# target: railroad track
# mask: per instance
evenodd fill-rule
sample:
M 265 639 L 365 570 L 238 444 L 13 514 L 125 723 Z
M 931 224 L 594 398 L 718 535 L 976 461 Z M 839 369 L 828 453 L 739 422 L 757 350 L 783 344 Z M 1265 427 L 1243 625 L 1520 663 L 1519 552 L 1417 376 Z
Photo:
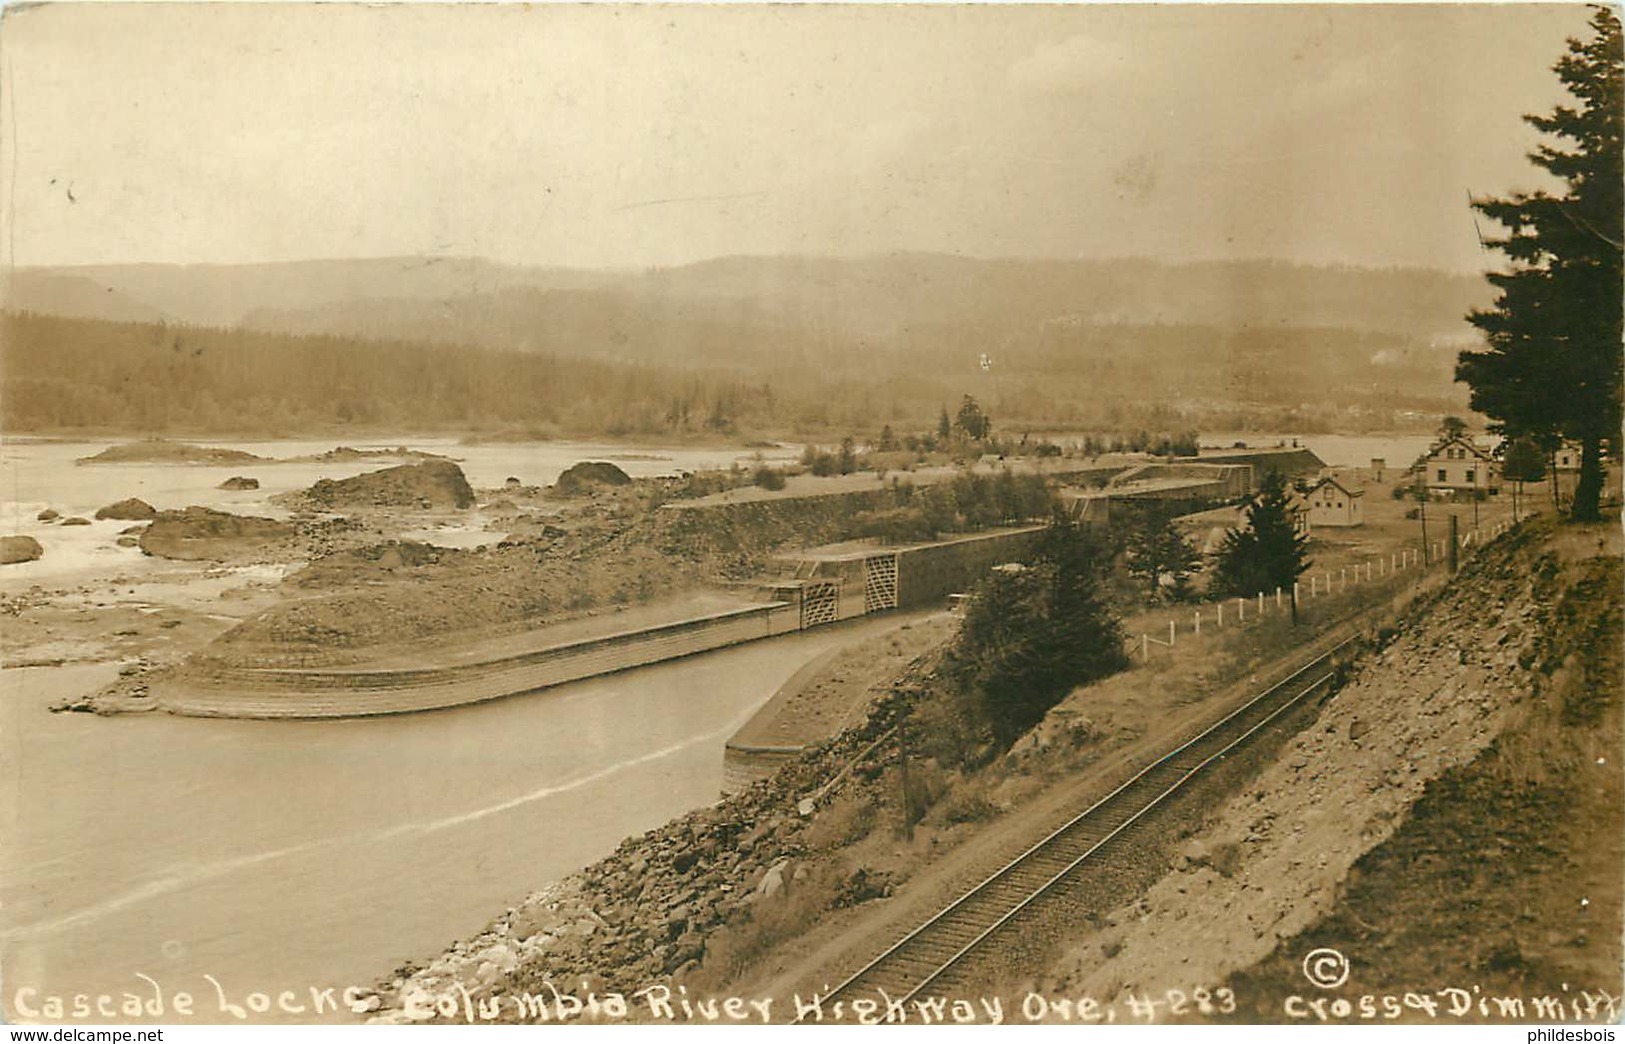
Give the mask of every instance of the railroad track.
M 1208 767 L 1242 745 L 1332 678 L 1338 656 L 1356 639 L 1346 638 L 1193 738 L 1152 763 L 1089 808 L 1078 814 L 905 936 L 825 995 L 825 1003 L 859 998 L 878 999 L 882 992 L 894 1001 L 908 1002 L 960 964 L 995 933 L 1019 917 L 1036 901 L 1133 827 L 1139 820 Z

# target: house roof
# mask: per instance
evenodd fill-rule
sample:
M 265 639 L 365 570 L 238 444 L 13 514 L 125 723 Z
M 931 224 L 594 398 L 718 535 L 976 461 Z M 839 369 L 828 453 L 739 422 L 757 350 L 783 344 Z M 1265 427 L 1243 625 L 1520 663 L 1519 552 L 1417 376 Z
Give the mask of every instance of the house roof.
M 1490 453 L 1477 445 L 1475 441 L 1469 437 L 1457 436 L 1451 436 L 1440 439 L 1430 446 L 1423 458 L 1430 460 L 1437 457 L 1444 449 L 1453 445 L 1458 445 L 1467 449 L 1478 458 L 1488 461 L 1492 459 Z
M 1307 511 L 1307 501 L 1302 493 L 1295 488 L 1287 490 L 1286 507 L 1289 512 L 1302 512 Z M 1262 498 L 1262 492 L 1257 492 L 1248 497 L 1238 505 L 1230 509 L 1244 514 L 1248 509 Z
M 1363 496 L 1365 491 L 1362 487 L 1346 484 L 1334 476 L 1328 475 L 1322 477 L 1310 487 L 1308 492 L 1312 493 L 1324 485 L 1333 485 L 1349 497 L 1356 497 Z

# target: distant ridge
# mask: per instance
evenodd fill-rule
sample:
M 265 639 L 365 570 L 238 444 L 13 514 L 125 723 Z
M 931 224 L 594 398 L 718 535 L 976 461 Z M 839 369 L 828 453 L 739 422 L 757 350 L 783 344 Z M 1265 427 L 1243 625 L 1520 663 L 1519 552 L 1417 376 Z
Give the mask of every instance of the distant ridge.
M 1005 336 L 1061 317 L 1091 323 L 1325 326 L 1426 338 L 1460 333 L 1463 312 L 1488 300 L 1488 285 L 1479 277 L 1418 269 L 1328 268 L 1269 261 L 1208 261 L 980 259 L 924 252 L 850 258 L 733 256 L 644 271 L 522 267 L 468 257 L 401 257 L 227 265 L 122 265 L 15 269 L 4 290 L 7 310 L 121 321 L 169 321 L 194 325 L 389 337 L 408 335 L 529 349 L 514 327 L 548 311 L 657 315 L 698 322 L 798 328 L 814 325 L 863 340 L 894 339 L 906 331 L 954 323 Z

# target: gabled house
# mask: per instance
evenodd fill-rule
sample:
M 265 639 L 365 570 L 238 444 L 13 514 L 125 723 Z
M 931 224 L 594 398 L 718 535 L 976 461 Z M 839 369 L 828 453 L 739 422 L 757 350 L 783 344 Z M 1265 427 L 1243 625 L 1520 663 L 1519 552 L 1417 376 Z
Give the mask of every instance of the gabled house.
M 1561 472 L 1577 472 L 1581 469 L 1582 455 L 1582 445 L 1576 441 L 1565 441 L 1554 451 L 1553 458 L 1555 469 Z M 1604 444 L 1600 453 L 1600 460 L 1605 466 L 1608 462 L 1607 448 Z
M 1448 436 L 1435 443 L 1417 463 L 1416 468 L 1421 470 L 1426 487 L 1430 492 L 1471 494 L 1476 491 L 1494 494 L 1499 492 L 1501 482 L 1499 468 L 1488 452 L 1467 436 Z
M 1304 494 L 1310 524 L 1316 526 L 1345 527 L 1359 526 L 1363 524 L 1363 504 L 1364 490 L 1328 474 L 1317 481 Z

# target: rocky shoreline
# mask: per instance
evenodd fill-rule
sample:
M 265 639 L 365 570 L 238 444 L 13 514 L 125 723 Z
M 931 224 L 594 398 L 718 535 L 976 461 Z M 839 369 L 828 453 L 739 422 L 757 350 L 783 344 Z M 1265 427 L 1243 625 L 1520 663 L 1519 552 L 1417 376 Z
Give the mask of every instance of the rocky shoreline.
M 406 966 L 379 987 L 384 1009 L 371 1021 L 386 1023 L 442 1020 L 432 1009 L 437 999 L 465 990 L 477 1000 L 545 993 L 551 983 L 561 990 L 632 993 L 657 983 L 679 983 L 698 972 L 708 955 L 716 954 L 721 931 L 755 919 L 787 915 L 802 889 L 835 887 L 846 906 L 890 895 L 891 883 L 884 873 L 861 867 L 832 883 L 812 858 L 826 842 L 815 826 L 845 779 L 870 774 L 879 767 L 866 760 L 891 732 L 899 706 L 895 697 L 879 701 L 860 725 L 811 750 L 771 778 L 620 845 L 612 855 L 529 896 L 474 937 L 458 943 L 422 967 Z M 517 1021 L 511 1008 L 505 1010 L 500 1021 Z

